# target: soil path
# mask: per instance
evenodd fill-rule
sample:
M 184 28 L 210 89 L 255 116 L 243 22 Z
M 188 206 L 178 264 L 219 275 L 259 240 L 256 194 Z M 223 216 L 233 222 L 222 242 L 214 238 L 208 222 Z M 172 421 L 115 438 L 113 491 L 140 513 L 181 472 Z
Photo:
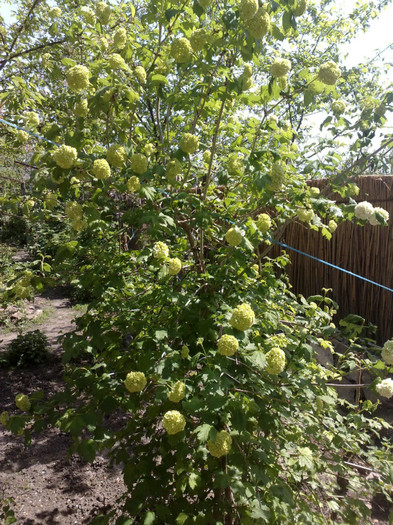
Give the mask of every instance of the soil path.
M 23 436 L 17 438 L 0 425 L 0 512 L 2 490 L 5 498 L 10 497 L 14 500 L 12 506 L 16 516 L 18 525 L 69 525 L 86 524 L 101 513 L 105 515 L 124 491 L 124 487 L 120 469 L 110 466 L 107 458 L 99 457 L 90 465 L 74 455 L 67 459 L 67 451 L 72 442 L 69 436 L 56 429 L 50 429 L 37 436 L 32 436 L 32 445 L 25 449 Z M 22 318 L 27 321 L 28 330 L 23 331 L 39 329 L 46 334 L 55 358 L 50 362 L 35 368 L 13 371 L 0 370 L 0 412 L 6 410 L 13 414 L 18 413 L 14 401 L 15 395 L 20 392 L 30 394 L 42 389 L 46 397 L 62 388 L 62 376 L 63 368 L 59 358 L 61 347 L 58 337 L 74 329 L 73 320 L 78 313 L 61 293 L 52 291 L 49 295 L 36 297 L 33 303 L 25 303 L 22 313 L 17 311 L 10 312 L 17 323 Z M 0 331 L 0 351 L 4 351 L 7 344 L 17 336 L 19 332 L 9 331 L 5 333 Z M 42 324 L 28 325 L 34 318 L 38 321 L 46 310 L 47 314 Z

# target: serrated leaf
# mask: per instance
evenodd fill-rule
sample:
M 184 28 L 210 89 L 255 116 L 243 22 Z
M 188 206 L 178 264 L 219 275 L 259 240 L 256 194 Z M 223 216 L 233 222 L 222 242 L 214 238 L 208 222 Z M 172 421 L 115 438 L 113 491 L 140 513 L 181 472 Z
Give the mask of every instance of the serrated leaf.
M 205 442 L 208 440 L 211 429 L 213 428 L 212 425 L 206 424 L 205 424 L 198 426 L 194 431 L 200 442 Z
M 168 332 L 164 330 L 157 330 L 155 333 L 155 339 L 158 341 L 162 341 L 162 340 L 167 338 L 168 336 Z
M 193 490 L 200 484 L 201 480 L 201 478 L 199 474 L 193 472 L 189 474 L 188 481 L 189 487 Z
M 169 270 L 166 264 L 163 264 L 160 269 L 157 275 L 158 280 L 162 280 L 166 278 L 169 274 Z

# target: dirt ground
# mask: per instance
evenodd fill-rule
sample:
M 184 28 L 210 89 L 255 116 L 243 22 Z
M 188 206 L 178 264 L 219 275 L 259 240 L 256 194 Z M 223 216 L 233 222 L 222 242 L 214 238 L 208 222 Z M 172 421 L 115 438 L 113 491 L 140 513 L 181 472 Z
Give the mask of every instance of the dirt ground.
M 107 458 L 99 456 L 91 465 L 74 455 L 67 459 L 67 452 L 71 442 L 70 436 L 56 429 L 52 429 L 32 438 L 32 445 L 28 448 L 24 447 L 23 436 L 15 437 L 0 424 L 0 497 L 3 490 L 5 497 L 13 497 L 13 508 L 19 525 L 77 525 L 87 524 L 100 513 L 104 515 L 116 506 L 116 500 L 125 489 L 120 468 L 110 466 Z M 58 341 L 59 335 L 66 333 L 73 329 L 73 320 L 80 312 L 72 308 L 69 300 L 60 293 L 52 291 L 49 295 L 36 297 L 33 302 L 24 304 L 23 315 L 29 329 L 33 330 L 38 328 L 47 335 L 53 354 L 58 357 L 48 364 L 26 370 L 10 371 L 0 370 L 0 412 L 6 410 L 13 414 L 17 412 L 14 401 L 15 395 L 20 392 L 29 394 L 41 389 L 47 394 L 52 393 L 61 388 L 62 381 L 61 346 Z M 376 525 L 389 525 L 388 517 L 391 505 L 385 499 L 370 501 L 374 519 L 366 523 Z M 7 331 L 0 331 L 0 352 L 5 350 L 6 346 L 18 334 L 8 326 Z M 8 312 L 18 324 L 19 311 Z M 38 322 L 43 314 L 43 322 Z M 35 318 L 37 323 L 31 325 Z
M 124 491 L 121 470 L 110 466 L 105 457 L 99 457 L 91 464 L 85 463 L 76 454 L 67 459 L 67 452 L 71 442 L 70 436 L 54 428 L 34 437 L 29 448 L 24 448 L 24 438 L 14 436 L 0 425 L 0 494 L 4 490 L 4 498 L 12 497 L 14 501 L 13 508 L 19 525 L 57 525 L 86 524 L 101 513 L 106 514 L 115 504 L 117 499 Z M 62 366 L 59 358 L 52 362 L 29 370 L 9 371 L 0 370 L 0 412 L 6 410 L 12 413 L 16 413 L 14 401 L 15 395 L 20 392 L 29 394 L 39 390 L 49 393 L 57 390 L 61 386 Z M 68 300 L 60 295 L 53 292 L 50 296 L 35 298 L 34 303 L 26 303 L 23 314 L 38 319 L 42 312 L 49 312 L 43 323 L 29 327 L 33 330 L 38 328 L 47 335 L 53 354 L 57 355 L 62 351 L 57 338 L 73 328 L 72 319 L 79 313 L 72 308 Z M 4 350 L 9 342 L 18 335 L 8 329 L 5 334 L 0 331 L 0 351 Z M 13 312 L 16 322 L 18 318 L 17 312 Z

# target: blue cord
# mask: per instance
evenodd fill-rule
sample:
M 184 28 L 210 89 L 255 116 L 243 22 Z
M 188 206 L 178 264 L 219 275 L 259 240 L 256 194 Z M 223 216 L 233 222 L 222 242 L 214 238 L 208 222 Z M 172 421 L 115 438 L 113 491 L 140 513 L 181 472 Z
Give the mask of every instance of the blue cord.
M 39 139 L 55 145 L 57 146 L 61 146 L 60 145 L 44 137 L 30 131 L 22 128 L 17 125 L 0 118 L 0 122 L 3 122 L 8 125 L 14 128 L 25 132 Z
M 277 241 L 273 239 L 269 238 L 269 240 L 285 248 L 293 251 L 305 256 L 322 263 L 328 266 L 350 275 L 358 278 L 369 283 L 384 289 L 393 293 L 393 289 L 390 288 L 378 283 L 345 269 L 311 255 L 289 246 L 284 243 Z

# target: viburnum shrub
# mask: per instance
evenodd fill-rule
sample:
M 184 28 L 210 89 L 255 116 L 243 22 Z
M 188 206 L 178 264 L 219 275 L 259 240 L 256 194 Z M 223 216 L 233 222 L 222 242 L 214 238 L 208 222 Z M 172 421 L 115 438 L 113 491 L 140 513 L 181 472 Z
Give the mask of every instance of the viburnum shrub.
M 50 425 L 73 436 L 73 450 L 90 462 L 102 452 L 122 468 L 126 492 L 116 508 L 96 518 L 102 523 L 268 525 L 358 523 L 369 518 L 373 494 L 382 493 L 389 499 L 392 480 L 389 444 L 383 436 L 388 424 L 372 415 L 375 404 L 365 400 L 353 406 L 339 398 L 332 384 L 355 367 L 372 369 L 376 377 L 369 388 L 383 397 L 392 396 L 390 344 L 372 354 L 354 340 L 355 347 L 328 369 L 315 360 L 317 347 L 329 349 L 338 330 L 332 322 L 337 305 L 324 294 L 307 299 L 294 294 L 285 272 L 289 260 L 285 251 L 274 257 L 271 247 L 292 220 L 329 238 L 339 222 L 355 219 L 360 229 L 367 221 L 381 228 L 390 218 L 377 207 L 352 200 L 358 189 L 353 179 L 370 166 L 384 166 L 383 153 L 372 155 L 369 131 L 384 125 L 383 111 L 359 109 L 359 101 L 375 97 L 389 112 L 393 95 L 382 87 L 375 69 L 350 71 L 337 62 L 339 46 L 358 32 L 384 3 L 362 2 L 347 19 L 325 0 L 318 4 L 299 0 L 266 2 L 225 0 L 109 2 L 61 2 L 61 20 L 48 19 L 46 2 L 36 2 L 24 24 L 25 2 L 15 0 L 18 23 L 5 33 L 0 71 L 2 117 L 14 123 L 32 110 L 40 117 L 37 129 L 43 140 L 31 136 L 23 148 L 12 128 L 4 132 L 3 151 L 28 169 L 28 195 L 0 199 L 5 217 L 24 212 L 32 230 L 40 231 L 56 223 L 56 243 L 40 249 L 44 261 L 27 281 L 22 275 L 1 286 L 21 296 L 56 282 L 69 284 L 90 302 L 64 341 L 65 387 L 48 399 L 30 390 L 17 399 L 16 415 L 1 418 L 7 429 L 28 436 Z M 309 114 L 329 112 L 317 139 L 308 129 Z M 326 177 L 328 190 L 311 190 L 307 179 Z M 334 101 L 344 101 L 347 120 L 339 116 Z M 342 197 L 339 203 L 328 197 L 337 191 Z

